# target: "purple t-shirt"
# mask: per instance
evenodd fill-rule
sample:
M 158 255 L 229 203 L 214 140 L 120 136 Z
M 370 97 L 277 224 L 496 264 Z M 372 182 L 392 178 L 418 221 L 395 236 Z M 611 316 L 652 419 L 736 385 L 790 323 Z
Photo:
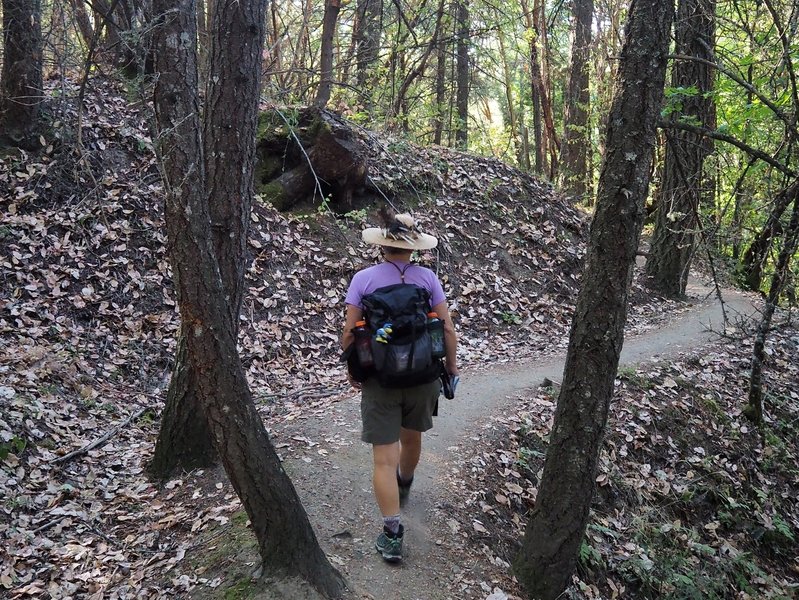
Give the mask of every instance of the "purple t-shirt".
M 355 274 L 350 284 L 346 297 L 345 302 L 362 309 L 363 305 L 361 301 L 364 296 L 382 287 L 403 282 L 399 270 L 404 268 L 405 282 L 415 284 L 427 290 L 431 295 L 431 306 L 435 306 L 446 300 L 443 288 L 434 272 L 427 268 L 411 263 L 399 261 L 381 263 L 364 269 Z

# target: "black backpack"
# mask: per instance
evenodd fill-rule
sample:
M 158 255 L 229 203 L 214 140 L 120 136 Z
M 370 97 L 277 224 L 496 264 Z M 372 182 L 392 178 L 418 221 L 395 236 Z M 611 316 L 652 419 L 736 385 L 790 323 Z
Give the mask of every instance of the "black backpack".
M 414 284 L 400 283 L 380 288 L 362 298 L 364 317 L 371 335 L 370 342 L 374 365 L 370 372 L 363 372 L 364 379 L 372 374 L 376 375 L 381 386 L 388 388 L 404 388 L 431 382 L 438 378 L 441 372 L 441 361 L 432 357 L 432 343 L 427 323 L 431 308 L 429 291 Z

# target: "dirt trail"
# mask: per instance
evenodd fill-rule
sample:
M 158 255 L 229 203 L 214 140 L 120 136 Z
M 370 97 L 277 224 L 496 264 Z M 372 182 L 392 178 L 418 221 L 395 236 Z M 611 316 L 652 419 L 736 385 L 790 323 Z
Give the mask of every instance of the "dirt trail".
M 468 592 L 457 588 L 464 574 L 479 582 L 487 559 L 475 557 L 456 564 L 449 547 L 462 543 L 460 534 L 454 535 L 445 519 L 447 503 L 454 502 L 437 483 L 438 479 L 457 468 L 463 451 L 469 452 L 475 434 L 491 417 L 509 410 L 518 394 L 541 383 L 545 378 L 561 381 L 564 359 L 562 354 L 539 362 L 511 363 L 464 371 L 456 400 L 442 400 L 434 429 L 425 436 L 422 459 L 408 504 L 403 512 L 406 534 L 403 563 L 399 567 L 385 564 L 374 551 L 373 544 L 381 522 L 371 491 L 371 448 L 359 441 L 360 425 L 358 395 L 334 403 L 324 416 L 310 416 L 291 426 L 280 435 L 298 435 L 320 443 L 285 458 L 285 465 L 296 485 L 323 547 L 344 574 L 353 590 L 352 598 L 373 598 L 377 600 L 424 600 L 486 598 L 491 592 L 472 588 Z M 626 339 L 620 362 L 627 365 L 655 359 L 661 360 L 699 346 L 717 336 L 708 329 L 720 330 L 723 322 L 720 304 L 711 294 L 711 289 L 693 281 L 688 290 L 689 309 L 657 329 Z M 727 291 L 724 295 L 727 317 L 734 323 L 737 317 L 754 313 L 750 298 L 743 294 Z

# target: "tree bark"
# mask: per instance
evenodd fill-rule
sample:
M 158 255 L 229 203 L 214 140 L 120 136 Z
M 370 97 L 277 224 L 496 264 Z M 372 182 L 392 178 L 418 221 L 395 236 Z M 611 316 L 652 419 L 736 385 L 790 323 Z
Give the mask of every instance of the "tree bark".
M 466 149 L 468 145 L 468 120 L 469 86 L 470 81 L 468 48 L 469 34 L 469 9 L 465 0 L 457 0 L 456 5 L 457 38 L 456 47 L 456 120 L 455 143 L 458 148 Z
M 70 0 L 70 4 L 73 10 L 76 22 L 85 46 L 87 49 L 92 43 L 94 32 L 88 14 L 86 10 L 86 6 L 83 0 Z
M 579 200 L 584 200 L 591 187 L 588 156 L 590 151 L 590 135 L 589 112 L 590 99 L 589 80 L 589 69 L 592 39 L 591 29 L 594 6 L 592 0 L 574 0 L 572 5 L 574 29 L 570 63 L 569 81 L 566 91 L 564 111 L 564 129 L 560 168 L 564 190 Z
M 156 0 L 153 7 L 160 20 L 154 33 L 158 79 L 153 93 L 166 194 L 165 213 L 170 255 L 182 323 L 185 328 L 189 361 L 197 376 L 199 395 L 214 441 L 228 475 L 247 512 L 259 544 L 263 569 L 270 574 L 302 577 L 328 597 L 340 597 L 344 583 L 321 550 L 296 493 L 277 456 L 254 405 L 236 346 L 236 328 L 213 243 L 200 122 L 196 44 L 196 14 L 193 0 Z M 259 58 L 258 27 L 241 14 L 233 17 L 231 29 L 223 29 Z M 240 167 L 247 159 L 247 148 L 256 132 L 253 127 L 224 135 L 240 136 L 238 152 L 225 158 Z M 240 1 L 230 5 L 230 11 L 262 16 L 265 3 Z M 233 82 L 221 80 L 219 86 L 234 87 Z M 216 55 L 230 61 L 235 53 Z M 252 96 L 247 104 L 257 106 L 257 96 Z M 239 107 L 246 115 L 255 109 Z M 242 65 L 233 64 L 229 68 L 235 71 Z
M 595 216 L 591 227 L 587 257 L 570 336 L 563 381 L 535 508 L 531 513 L 520 552 L 514 563 L 514 571 L 531 598 L 554 600 L 568 587 L 589 518 L 597 466 L 621 350 L 631 279 L 644 218 L 658 115 L 662 104 L 673 4 L 659 0 L 632 0 L 607 133 L 607 156 L 600 175 Z
M 534 0 L 532 17 L 536 34 L 535 42 L 540 43 L 541 53 L 535 63 L 540 67 L 532 73 L 534 77 L 533 82 L 538 88 L 538 94 L 541 106 L 541 112 L 546 134 L 546 140 L 544 145 L 548 150 L 550 163 L 549 168 L 549 180 L 554 180 L 558 171 L 558 157 L 560 144 L 554 122 L 554 117 L 551 98 L 551 91 L 549 83 L 549 55 L 548 32 L 546 17 L 546 3 L 542 0 Z
M 447 64 L 447 44 L 441 37 L 438 42 L 437 51 L 437 59 L 435 85 L 435 107 L 433 121 L 433 143 L 439 145 L 442 143 L 444 127 L 445 117 L 447 113 L 446 96 Z
M 325 5 L 325 9 L 322 29 L 320 63 L 320 81 L 314 105 L 320 108 L 324 108 L 329 101 L 331 94 L 334 56 L 334 41 L 335 29 L 341 3 L 340 0 L 328 0 Z
M 373 71 L 379 55 L 382 16 L 383 12 L 383 0 L 359 0 L 357 10 L 359 17 L 356 28 L 353 33 L 354 41 L 356 48 L 355 54 L 356 60 L 356 84 L 364 101 L 367 111 L 371 110 L 373 102 L 372 96 L 374 77 Z
M 43 98 L 43 46 L 41 26 L 41 0 L 3 0 L 3 44 L 4 52 L 2 74 L 2 97 L 0 105 L 0 129 L 4 142 L 28 149 L 38 148 L 38 133 L 40 125 L 40 108 Z
M 543 109 L 540 91 L 541 70 L 538 51 L 537 32 L 534 19 L 527 0 L 521 0 L 522 7 L 529 38 L 530 93 L 533 111 L 533 135 L 535 150 L 535 173 L 543 176 L 547 170 L 547 160 L 546 137 L 543 130 Z
M 765 263 L 774 237 L 780 234 L 781 228 L 781 218 L 799 188 L 799 180 L 795 180 L 777 195 L 770 213 L 763 227 L 744 253 L 741 269 L 743 282 L 747 288 L 753 291 L 760 291 Z
M 770 288 L 755 340 L 751 365 L 748 404 L 744 410 L 744 414 L 759 426 L 763 426 L 764 410 L 763 401 L 762 378 L 766 339 L 776 307 L 788 277 L 790 262 L 797 249 L 797 243 L 799 239 L 799 188 L 792 186 L 793 192 L 793 209 L 791 218 L 770 284 Z
M 655 223 L 649 257 L 645 263 L 650 286 L 663 294 L 672 297 L 684 296 L 699 223 L 699 209 L 705 181 L 704 160 L 713 150 L 712 141 L 700 135 L 682 130 L 667 133 L 663 180 L 655 216 Z M 700 58 L 700 61 L 678 60 L 673 69 L 672 86 L 676 88 L 695 88 L 698 92 L 684 95 L 681 99 L 681 109 L 674 109 L 670 116 L 671 121 L 689 120 L 711 130 L 715 129 L 715 110 L 710 95 L 713 88 L 714 70 L 710 66 L 714 61 L 713 50 L 714 46 L 715 0 L 679 0 L 675 30 L 677 54 Z

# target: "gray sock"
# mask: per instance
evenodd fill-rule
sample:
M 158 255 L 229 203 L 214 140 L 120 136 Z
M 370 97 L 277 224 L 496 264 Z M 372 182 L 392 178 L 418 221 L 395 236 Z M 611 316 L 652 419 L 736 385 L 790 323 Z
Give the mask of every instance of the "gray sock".
M 399 514 L 391 516 L 383 516 L 383 522 L 385 527 L 394 534 L 397 534 L 399 531 L 401 522 L 401 518 Z

